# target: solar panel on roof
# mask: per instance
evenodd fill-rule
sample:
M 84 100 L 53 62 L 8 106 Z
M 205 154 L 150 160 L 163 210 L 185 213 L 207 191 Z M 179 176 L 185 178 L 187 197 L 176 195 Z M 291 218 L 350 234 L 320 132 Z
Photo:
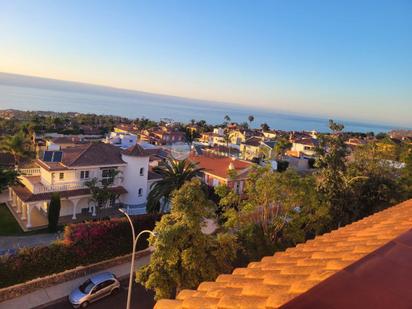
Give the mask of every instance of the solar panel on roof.
M 62 152 L 60 151 L 55 151 L 53 155 L 52 162 L 61 162 L 62 156 Z
M 53 153 L 52 151 L 46 151 L 44 152 L 43 161 L 47 162 L 51 162 L 52 161 Z
M 46 151 L 44 152 L 43 161 L 48 162 L 61 162 L 62 158 L 62 152 L 60 151 Z

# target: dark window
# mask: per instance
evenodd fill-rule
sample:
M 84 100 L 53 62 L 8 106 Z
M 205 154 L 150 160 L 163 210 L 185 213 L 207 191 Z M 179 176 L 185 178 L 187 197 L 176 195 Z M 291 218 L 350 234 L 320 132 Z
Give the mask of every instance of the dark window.
M 102 183 L 105 185 L 109 185 L 113 183 L 114 181 L 115 169 L 106 169 L 102 170 Z
M 80 178 L 83 179 L 88 179 L 89 177 L 89 171 L 81 171 Z
M 140 168 L 140 176 L 143 176 L 144 174 L 144 168 L 142 168 L 144 167 Z
M 59 179 L 62 180 L 64 179 L 64 173 L 59 173 Z
M 138 196 L 142 196 L 142 188 L 139 188 L 138 192 Z

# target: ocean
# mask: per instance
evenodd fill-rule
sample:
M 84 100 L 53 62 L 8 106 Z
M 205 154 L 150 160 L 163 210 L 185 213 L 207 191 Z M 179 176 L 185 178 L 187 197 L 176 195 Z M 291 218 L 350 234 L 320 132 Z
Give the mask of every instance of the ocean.
M 144 117 L 154 120 L 159 120 L 163 118 L 170 118 L 176 121 L 188 122 L 192 119 L 199 120 L 205 120 L 209 123 L 216 124 L 222 123 L 226 114 L 230 116 L 233 121 L 242 122 L 247 121 L 249 115 L 253 115 L 255 119 L 251 126 L 256 127 L 265 122 L 273 129 L 288 130 L 316 130 L 320 132 L 328 132 L 328 119 L 276 112 L 252 107 L 239 106 L 234 104 L 218 103 L 199 100 L 152 94 L 141 92 L 69 82 L 30 77 L 23 77 L 19 75 L 10 75 L 17 78 L 10 79 L 8 74 L 0 73 L 0 109 L 37 110 L 63 112 L 74 112 L 119 115 L 130 118 Z M 371 124 L 343 120 L 345 131 L 368 132 L 385 132 L 394 128 L 390 126 Z

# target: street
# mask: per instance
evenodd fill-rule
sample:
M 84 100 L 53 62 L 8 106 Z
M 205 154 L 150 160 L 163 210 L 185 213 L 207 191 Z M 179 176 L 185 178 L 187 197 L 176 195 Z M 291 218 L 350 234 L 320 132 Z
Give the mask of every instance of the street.
M 95 309 L 105 308 L 110 309 L 114 308 L 121 309 L 126 308 L 128 279 L 126 279 L 121 281 L 121 291 L 116 295 L 107 297 L 90 304 L 88 308 Z M 155 303 L 154 298 L 154 293 L 146 291 L 141 285 L 134 283 L 132 291 L 132 297 L 131 308 L 142 309 L 152 309 Z M 64 300 L 49 306 L 42 308 L 53 309 L 69 309 L 73 307 L 70 304 L 66 298 Z

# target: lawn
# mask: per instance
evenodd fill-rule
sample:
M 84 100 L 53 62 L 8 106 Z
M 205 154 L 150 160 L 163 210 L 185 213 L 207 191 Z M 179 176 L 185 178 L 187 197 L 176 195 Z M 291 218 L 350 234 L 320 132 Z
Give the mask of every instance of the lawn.
M 5 204 L 0 204 L 0 236 L 4 236 L 19 235 L 23 234 L 23 232 L 20 227 L 19 225 Z

